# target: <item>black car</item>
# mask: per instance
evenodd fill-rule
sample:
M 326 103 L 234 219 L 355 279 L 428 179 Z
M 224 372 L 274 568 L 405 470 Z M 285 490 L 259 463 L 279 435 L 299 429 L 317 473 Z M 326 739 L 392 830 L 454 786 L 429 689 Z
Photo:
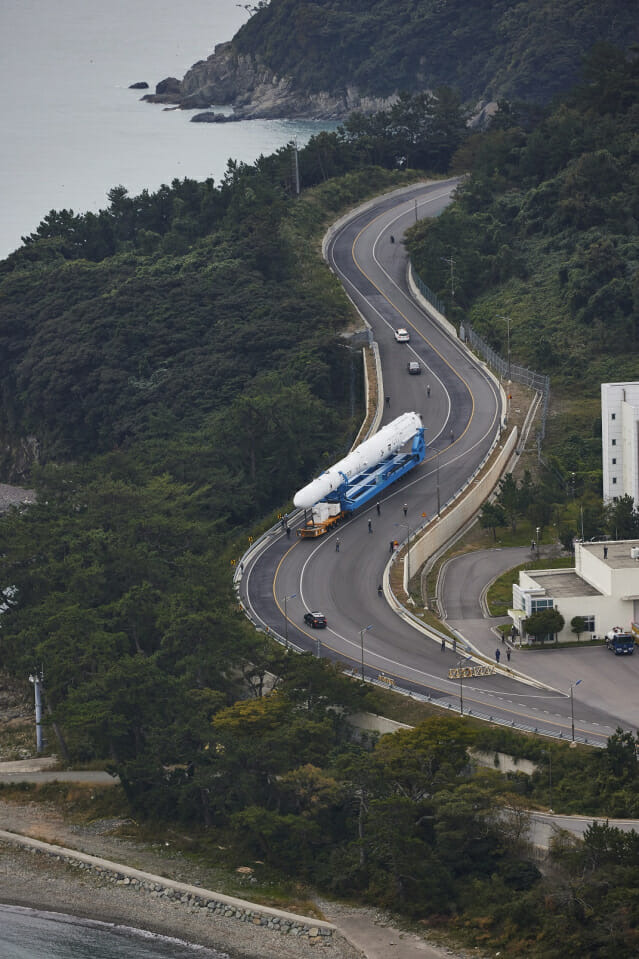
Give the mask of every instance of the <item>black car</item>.
M 326 628 L 327 624 L 327 620 L 323 613 L 316 611 L 306 612 L 304 616 L 304 622 L 314 628 Z

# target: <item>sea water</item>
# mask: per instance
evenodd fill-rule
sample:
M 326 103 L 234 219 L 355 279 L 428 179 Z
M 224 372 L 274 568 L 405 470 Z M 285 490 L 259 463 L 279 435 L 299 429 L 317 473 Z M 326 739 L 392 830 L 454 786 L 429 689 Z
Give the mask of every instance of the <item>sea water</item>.
M 71 209 L 78 213 L 106 208 L 111 187 L 123 184 L 132 195 L 146 188 L 152 191 L 176 178 L 213 179 L 219 184 L 230 158 L 251 163 L 262 154 L 267 155 L 294 139 L 301 147 L 313 134 L 331 124 L 278 120 L 241 121 L 225 125 L 190 123 L 192 113 L 143 102 L 140 98 L 166 76 L 182 77 L 193 63 L 212 54 L 215 44 L 229 40 L 248 16 L 245 5 L 231 0 L 76 0 L 0 0 L 0 166 L 0 259 L 20 245 L 22 236 L 31 233 L 50 210 Z M 130 90 L 130 83 L 148 82 L 148 91 Z
M 118 925 L 81 919 L 56 913 L 38 911 L 21 907 L 0 905 L 0 956 L 4 959 L 215 959 L 224 959 L 228 955 L 202 947 L 189 945 L 181 940 L 152 934 Z

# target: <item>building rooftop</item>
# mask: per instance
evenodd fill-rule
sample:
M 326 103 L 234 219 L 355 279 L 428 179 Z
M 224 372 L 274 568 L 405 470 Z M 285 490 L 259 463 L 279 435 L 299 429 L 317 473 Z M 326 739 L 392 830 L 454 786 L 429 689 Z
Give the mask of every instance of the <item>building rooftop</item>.
M 639 540 L 624 540 L 622 541 L 598 542 L 581 542 L 581 549 L 591 554 L 613 569 L 630 568 L 635 567 L 639 574 L 639 558 L 634 559 L 631 554 L 632 548 L 639 549 Z M 604 559 L 604 549 L 607 549 L 607 554 Z
M 561 570 L 528 570 L 528 575 L 553 598 L 578 596 L 603 595 L 600 591 L 588 583 L 573 570 L 559 569 Z

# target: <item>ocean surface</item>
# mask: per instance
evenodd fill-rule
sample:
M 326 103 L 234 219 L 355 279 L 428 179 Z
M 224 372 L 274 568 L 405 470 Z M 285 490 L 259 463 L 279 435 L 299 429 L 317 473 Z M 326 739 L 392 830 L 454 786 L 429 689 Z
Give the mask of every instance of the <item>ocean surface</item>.
M 156 83 L 169 75 L 180 78 L 195 61 L 207 58 L 216 44 L 230 39 L 248 16 L 245 6 L 236 0 L 0 0 L 0 87 L 5 91 L 0 101 L 0 259 L 20 245 L 21 237 L 33 231 L 50 210 L 73 209 L 76 214 L 108 206 L 107 193 L 114 185 L 124 185 L 133 196 L 144 188 L 154 190 L 175 178 L 222 179 L 229 158 L 251 163 L 295 138 L 301 147 L 312 134 L 332 125 L 311 122 L 269 120 L 244 121 L 227 125 L 191 124 L 189 111 L 167 110 L 163 106 L 140 102 L 144 92 L 154 92 Z M 150 91 L 128 90 L 131 83 L 147 81 Z
M 3 959 L 222 959 L 228 955 L 198 946 L 190 946 L 182 941 L 105 923 L 82 920 L 56 913 L 42 912 L 15 906 L 0 906 L 0 954 Z

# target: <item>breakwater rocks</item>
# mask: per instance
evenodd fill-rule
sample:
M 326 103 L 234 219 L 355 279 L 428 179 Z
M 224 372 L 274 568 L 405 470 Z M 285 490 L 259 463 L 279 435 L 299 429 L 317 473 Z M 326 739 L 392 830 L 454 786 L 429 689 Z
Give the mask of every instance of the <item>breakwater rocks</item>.
M 249 902 L 147 873 L 70 849 L 0 830 L 0 845 L 6 850 L 12 846 L 49 860 L 54 864 L 72 867 L 75 872 L 84 873 L 101 887 L 116 889 L 136 900 L 141 896 L 148 896 L 148 905 L 165 912 L 167 907 L 179 911 L 196 920 L 200 929 L 202 920 L 219 931 L 220 924 L 242 925 L 249 935 L 254 955 L 287 955 L 304 957 L 321 949 L 322 953 L 334 959 L 354 959 L 357 953 L 332 924 Z M 293 946 L 292 939 L 296 943 L 292 950 L 284 945 L 285 940 Z

